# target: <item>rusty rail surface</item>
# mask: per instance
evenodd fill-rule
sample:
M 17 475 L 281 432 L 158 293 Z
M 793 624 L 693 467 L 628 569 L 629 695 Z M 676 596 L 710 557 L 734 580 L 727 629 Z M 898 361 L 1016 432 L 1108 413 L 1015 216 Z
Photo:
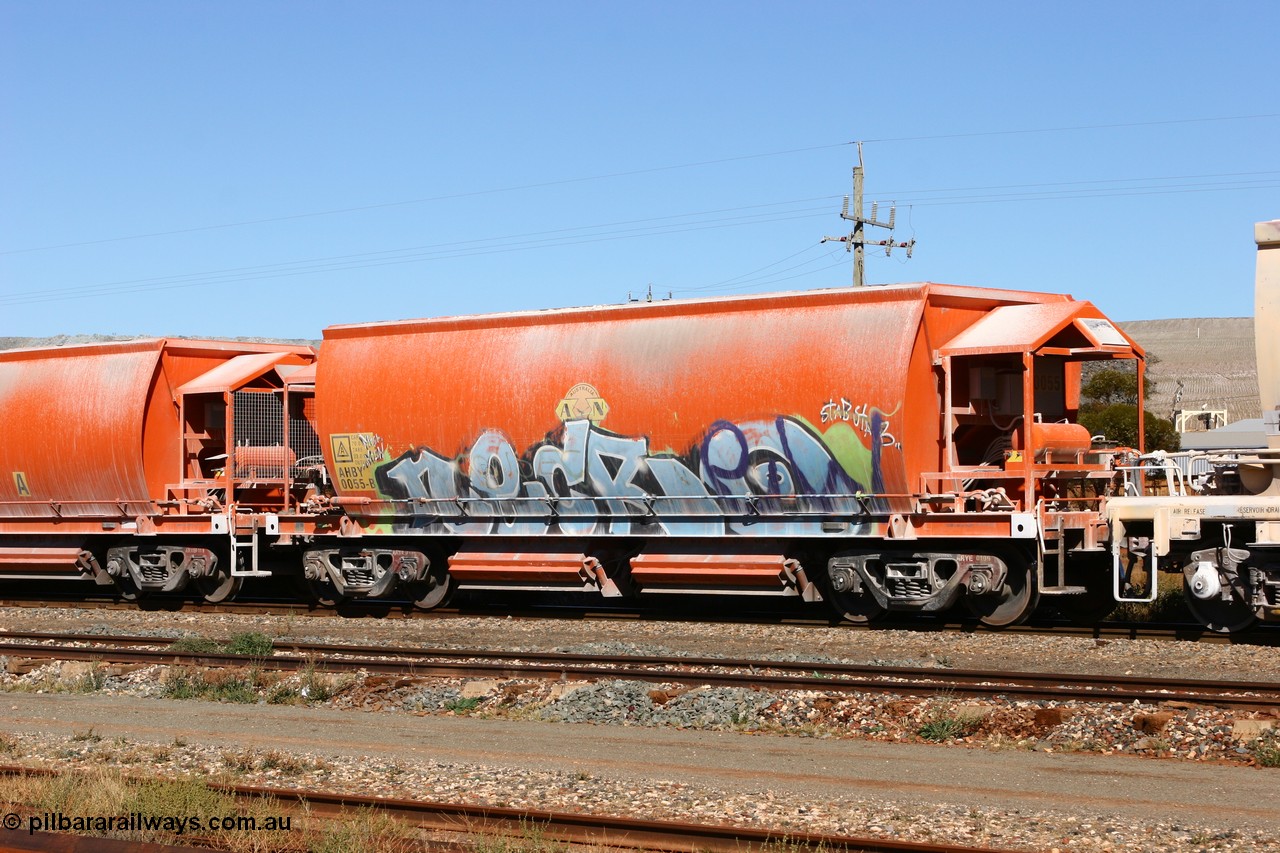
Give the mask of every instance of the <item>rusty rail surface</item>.
M 906 619 L 888 617 L 866 624 L 842 622 L 829 617 L 781 613 L 744 613 L 740 614 L 692 613 L 638 608 L 609 610 L 585 606 L 549 606 L 540 608 L 442 607 L 428 611 L 416 610 L 410 602 L 387 601 L 367 602 L 345 602 L 333 608 L 301 602 L 252 600 L 212 603 L 175 597 L 149 598 L 139 602 L 79 597 L 53 598 L 0 598 L 0 607 L 39 609 L 58 608 L 229 615 L 277 615 L 321 618 L 436 619 L 479 617 L 584 621 L 662 621 L 692 623 L 809 626 L 854 631 L 904 630 L 920 633 L 964 633 L 1083 637 L 1097 639 L 1140 639 L 1245 645 L 1280 646 L 1280 625 L 1260 625 L 1247 631 L 1231 634 L 1216 633 L 1197 624 L 1181 623 L 1101 622 L 1087 626 L 1035 620 L 1023 625 L 992 628 L 975 621 L 942 617 Z
M 199 853 L 218 849 L 204 846 L 174 845 L 151 842 L 127 841 L 109 838 L 46 832 L 29 833 L 25 830 L 0 830 L 0 853 Z
M 941 692 L 972 697 L 1008 696 L 1035 699 L 1157 703 L 1169 701 L 1243 709 L 1272 708 L 1280 704 L 1280 683 L 1116 676 L 1090 676 L 1056 673 L 948 669 L 700 657 L 620 655 L 611 656 L 548 652 L 522 652 L 349 645 L 278 641 L 269 657 L 140 647 L 171 646 L 175 638 L 27 632 L 10 632 L 0 637 L 31 642 L 0 642 L 0 654 L 35 659 L 221 667 L 256 666 L 291 672 L 308 667 L 327 672 L 364 672 L 419 677 L 584 680 L 613 679 L 668 683 L 844 693 L 867 692 L 912 694 Z M 283 649 L 296 654 L 274 654 Z
M 327 793 L 307 790 L 240 785 L 209 784 L 210 788 L 243 800 L 269 799 L 279 803 L 303 805 L 313 814 L 337 818 L 348 817 L 359 810 L 373 810 L 423 830 L 466 835 L 499 835 L 519 838 L 535 832 L 540 838 L 557 842 L 618 849 L 660 851 L 664 853 L 747 853 L 769 849 L 839 853 L 1013 853 L 994 848 L 802 832 L 788 830 L 643 819 L 594 814 L 515 809 L 491 806 Z M 59 776 L 63 771 L 0 764 L 0 776 Z M 24 851 L 85 850 L 90 847 L 13 847 Z M 0 853 L 4 852 L 9 833 L 0 833 Z M 157 852 L 169 848 L 156 845 Z M 54 839 L 75 837 L 53 835 Z

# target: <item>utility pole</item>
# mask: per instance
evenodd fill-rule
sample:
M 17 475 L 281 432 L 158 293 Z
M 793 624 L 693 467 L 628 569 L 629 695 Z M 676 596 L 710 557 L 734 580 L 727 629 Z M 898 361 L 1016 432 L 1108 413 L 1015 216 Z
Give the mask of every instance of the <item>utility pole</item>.
M 824 236 L 821 242 L 844 242 L 847 250 L 854 252 L 853 286 L 864 287 L 864 246 L 869 245 L 884 246 L 886 256 L 890 256 L 893 248 L 905 248 L 910 259 L 915 243 L 914 238 L 904 242 L 896 242 L 892 239 L 897 205 L 891 205 L 888 222 L 882 222 L 877 219 L 878 203 L 872 202 L 871 217 L 863 218 L 863 193 L 864 171 L 861 141 L 857 143 L 858 165 L 853 168 L 853 192 L 854 208 L 853 215 L 849 214 L 849 196 L 845 195 L 841 215 L 842 219 L 853 222 L 853 232 L 843 236 Z M 864 228 L 868 225 L 887 229 L 891 232 L 889 240 L 869 241 L 864 239 Z

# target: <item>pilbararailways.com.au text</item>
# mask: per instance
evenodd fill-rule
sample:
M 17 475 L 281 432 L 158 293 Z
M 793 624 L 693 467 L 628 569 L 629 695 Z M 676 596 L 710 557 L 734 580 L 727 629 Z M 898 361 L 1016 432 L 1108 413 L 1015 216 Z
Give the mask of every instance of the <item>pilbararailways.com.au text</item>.
M 60 812 L 47 812 L 37 815 L 26 816 L 25 822 L 29 835 L 38 831 L 59 832 L 126 832 L 155 831 L 182 835 L 188 833 L 227 831 L 290 831 L 292 815 L 259 818 L 252 816 L 231 814 L 220 816 L 160 816 L 135 813 L 112 815 L 71 815 Z M 4 828 L 18 829 L 22 818 L 15 814 L 6 814 L 3 819 Z

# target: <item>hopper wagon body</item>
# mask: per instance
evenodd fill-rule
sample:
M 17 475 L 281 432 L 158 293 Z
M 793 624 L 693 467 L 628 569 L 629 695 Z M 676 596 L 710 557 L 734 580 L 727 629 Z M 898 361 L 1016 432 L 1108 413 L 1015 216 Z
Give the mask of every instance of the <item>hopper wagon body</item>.
M 284 503 L 283 417 L 278 416 L 280 376 L 309 363 L 315 354 L 308 348 L 205 341 L 154 339 L 129 342 L 0 351 L 0 577 L 93 579 L 103 584 L 120 584 L 130 592 L 178 589 L 194 577 L 215 584 L 229 571 L 225 532 L 235 527 L 235 505 L 245 510 Z M 274 470 L 251 470 L 243 464 L 257 454 L 274 455 Z
M 1007 608 L 1033 600 L 1032 582 L 1010 590 L 1007 579 L 1043 562 L 1036 544 L 1045 518 L 1061 532 L 1061 559 L 1041 588 L 1077 591 L 1065 581 L 1068 551 L 1102 553 L 1090 479 L 1110 480 L 1107 460 L 1091 453 L 1089 433 L 1075 423 L 1084 361 L 1143 358 L 1141 350 L 1090 304 L 1055 295 L 922 284 L 330 327 L 325 334 L 315 385 L 317 425 L 337 503 L 349 519 L 344 536 L 380 537 L 448 571 L 436 581 L 491 588 L 587 588 L 610 594 L 707 589 L 789 593 L 841 599 L 846 616 L 885 608 L 929 610 L 950 606 L 965 591 Z M 309 556 L 316 579 L 342 571 L 344 545 L 335 539 Z M 1046 510 L 1045 494 L 1063 498 Z

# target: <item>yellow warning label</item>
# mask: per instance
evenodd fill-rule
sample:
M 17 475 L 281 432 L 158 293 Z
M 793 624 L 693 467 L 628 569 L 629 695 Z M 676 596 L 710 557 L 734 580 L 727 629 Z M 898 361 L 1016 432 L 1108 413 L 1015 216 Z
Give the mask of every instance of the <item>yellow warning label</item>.
M 17 492 L 18 497 L 31 497 L 31 491 L 25 473 L 21 472 L 14 472 L 13 477 Z
M 377 491 L 374 472 L 378 466 L 389 460 L 389 455 L 380 437 L 371 433 L 350 433 L 346 434 L 331 434 L 330 439 L 334 462 L 334 476 L 340 491 Z
M 594 386 L 586 383 L 579 383 L 569 390 L 565 397 L 556 405 L 556 415 L 562 421 L 588 419 L 594 424 L 599 424 L 607 414 L 610 408 Z

